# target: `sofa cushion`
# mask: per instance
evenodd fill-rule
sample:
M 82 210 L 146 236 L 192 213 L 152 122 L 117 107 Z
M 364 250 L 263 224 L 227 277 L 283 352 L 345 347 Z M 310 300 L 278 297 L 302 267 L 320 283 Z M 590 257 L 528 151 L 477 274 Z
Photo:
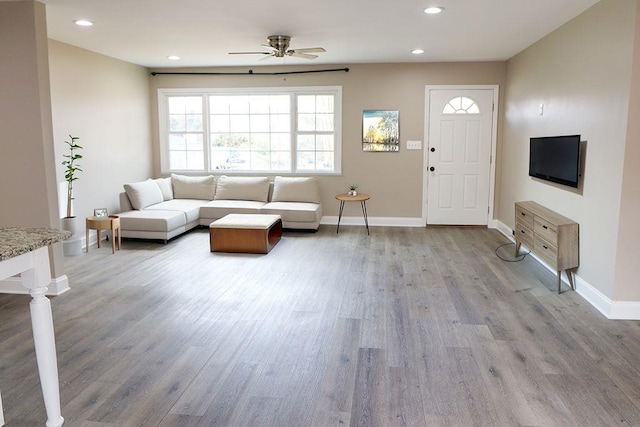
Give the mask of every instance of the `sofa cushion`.
M 267 177 L 231 177 L 222 175 L 218 177 L 215 198 L 215 200 L 235 200 L 258 201 L 265 202 L 268 200 L 269 186 L 269 181 Z
M 171 178 L 173 189 L 173 195 L 175 199 L 189 199 L 212 200 L 214 199 L 215 189 L 215 179 L 213 175 L 208 176 L 194 177 L 172 174 Z
M 167 177 L 168 178 L 159 178 L 154 180 L 158 186 L 163 196 L 164 201 L 172 200 L 174 198 L 172 185 L 171 178 Z
M 200 208 L 200 218 L 213 220 L 221 218 L 229 214 L 256 214 L 261 213 L 261 209 L 265 204 L 264 202 L 241 200 L 216 200 L 207 203 Z M 206 222 L 207 221 L 201 221 L 201 223 Z
M 198 221 L 200 212 L 200 207 L 207 202 L 202 200 L 190 199 L 175 199 L 150 206 L 145 210 L 149 211 L 153 210 L 176 211 L 183 212 L 186 217 L 186 222 L 190 223 L 194 221 Z
M 186 223 L 186 218 L 184 213 L 179 211 L 172 211 L 152 210 L 147 209 L 140 211 L 132 211 L 124 212 L 119 214 L 122 230 L 150 231 L 157 232 L 169 232 L 180 227 L 184 227 Z
M 259 213 L 280 215 L 284 223 L 285 222 L 307 222 L 311 223 L 320 222 L 322 215 L 321 205 L 314 203 L 292 202 L 272 202 L 264 205 Z
M 320 203 L 320 192 L 317 178 L 313 177 L 286 177 L 276 176 L 274 180 L 274 186 L 271 202 L 301 202 Z
M 133 208 L 137 210 L 143 209 L 151 205 L 159 203 L 163 201 L 163 196 L 157 184 L 153 180 L 149 179 L 146 181 L 128 184 L 124 184 L 124 188 Z

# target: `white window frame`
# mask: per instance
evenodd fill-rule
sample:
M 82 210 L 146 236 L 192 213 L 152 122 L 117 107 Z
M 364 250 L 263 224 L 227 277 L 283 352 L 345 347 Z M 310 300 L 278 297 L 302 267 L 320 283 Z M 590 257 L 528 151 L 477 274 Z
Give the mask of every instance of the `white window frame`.
M 342 175 L 342 86 L 310 86 L 308 87 L 296 87 L 218 88 L 161 88 L 157 89 L 159 138 L 161 169 L 162 174 L 176 173 L 187 174 L 222 174 L 229 175 L 233 174 L 248 175 L 254 174 L 265 175 Z M 208 102 L 203 102 L 203 115 L 204 151 L 205 164 L 203 170 L 171 170 L 169 166 L 168 117 L 168 98 L 172 96 L 187 96 L 202 95 L 204 100 L 210 95 L 255 95 L 257 94 L 291 95 L 290 123 L 291 147 L 291 170 L 281 171 L 274 170 L 258 171 L 243 171 L 210 169 L 210 150 L 209 111 Z M 297 121 L 296 96 L 310 94 L 318 95 L 329 94 L 335 96 L 334 119 L 334 169 L 330 171 L 316 170 L 308 170 L 296 171 L 297 149 Z M 299 132 L 303 134 L 309 132 Z

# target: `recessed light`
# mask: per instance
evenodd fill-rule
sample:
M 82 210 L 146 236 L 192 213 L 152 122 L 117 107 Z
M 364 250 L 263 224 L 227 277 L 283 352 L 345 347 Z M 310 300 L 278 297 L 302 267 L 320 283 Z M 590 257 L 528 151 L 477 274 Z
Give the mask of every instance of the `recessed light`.
M 167 59 L 174 61 L 179 60 L 180 58 L 179 56 L 175 55 L 171 55 L 167 56 Z
M 437 14 L 441 13 L 444 9 L 443 7 L 439 7 L 435 6 L 433 7 L 429 7 L 424 9 L 424 13 L 429 14 Z
M 74 23 L 79 26 L 88 27 L 92 26 L 93 24 L 94 23 L 88 20 L 75 20 Z
M 417 48 L 419 49 L 414 49 L 410 52 L 415 55 L 419 55 L 424 53 L 424 51 L 425 50 Z

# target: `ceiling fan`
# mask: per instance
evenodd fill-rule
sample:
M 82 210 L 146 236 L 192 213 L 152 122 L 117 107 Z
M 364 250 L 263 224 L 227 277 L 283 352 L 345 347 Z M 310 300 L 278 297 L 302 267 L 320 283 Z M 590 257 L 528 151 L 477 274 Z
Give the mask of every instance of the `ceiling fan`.
M 268 44 L 261 45 L 265 47 L 270 51 L 242 52 L 229 52 L 230 55 L 249 54 L 260 54 L 266 56 L 260 60 L 267 59 L 271 57 L 281 58 L 287 56 L 297 57 L 311 60 L 317 58 L 318 56 L 311 53 L 317 53 L 326 52 L 324 48 L 320 47 L 293 49 L 289 49 L 290 40 L 290 36 L 280 35 L 273 35 L 268 37 L 267 38 Z

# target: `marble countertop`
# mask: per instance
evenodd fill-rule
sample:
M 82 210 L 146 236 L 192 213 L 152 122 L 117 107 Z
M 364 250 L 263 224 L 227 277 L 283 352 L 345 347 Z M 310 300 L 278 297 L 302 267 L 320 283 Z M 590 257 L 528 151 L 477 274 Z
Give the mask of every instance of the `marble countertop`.
M 18 256 L 42 247 L 47 246 L 65 239 L 71 236 L 71 232 L 49 228 L 35 228 L 13 227 L 0 227 L 0 261 L 2 261 Z

